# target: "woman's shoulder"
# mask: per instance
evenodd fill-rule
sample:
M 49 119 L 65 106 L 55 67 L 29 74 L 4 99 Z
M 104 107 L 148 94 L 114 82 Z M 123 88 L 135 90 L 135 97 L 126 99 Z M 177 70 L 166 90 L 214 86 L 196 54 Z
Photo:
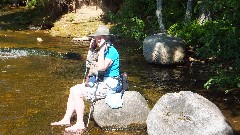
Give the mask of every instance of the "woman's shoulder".
M 118 52 L 118 51 L 114 46 L 112 43 L 109 47 L 110 50 Z

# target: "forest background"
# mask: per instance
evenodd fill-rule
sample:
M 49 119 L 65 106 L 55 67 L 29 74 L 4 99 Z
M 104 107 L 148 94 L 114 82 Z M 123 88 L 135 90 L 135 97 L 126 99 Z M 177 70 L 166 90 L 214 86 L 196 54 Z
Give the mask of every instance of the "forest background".
M 162 0 L 101 0 L 103 1 L 95 0 L 26 0 L 0 0 L 0 11 L 9 10 L 5 5 L 10 4 L 16 6 L 24 6 L 24 14 L 16 18 L 11 18 L 11 16 L 5 16 L 10 22 L 19 22 L 14 24 L 8 25 L 1 23 L 2 29 L 10 29 L 15 30 L 24 29 L 26 25 L 32 25 L 36 26 L 41 25 L 41 28 L 46 29 L 51 29 L 56 21 L 65 14 L 71 12 L 75 12 L 76 9 L 81 7 L 81 5 L 76 3 L 84 2 L 84 3 L 89 5 L 100 6 L 105 9 L 102 17 L 102 21 L 111 25 L 111 32 L 125 39 L 136 41 L 140 49 L 142 46 L 142 42 L 146 36 L 162 32 L 179 37 L 185 40 L 187 44 L 187 50 L 194 58 L 205 62 L 211 64 L 212 70 L 215 74 L 206 82 L 204 86 L 206 89 L 219 90 L 223 90 L 226 92 L 233 90 L 239 90 L 240 86 L 240 46 L 239 48 L 240 34 L 239 28 L 240 22 L 240 0 L 234 0 Z

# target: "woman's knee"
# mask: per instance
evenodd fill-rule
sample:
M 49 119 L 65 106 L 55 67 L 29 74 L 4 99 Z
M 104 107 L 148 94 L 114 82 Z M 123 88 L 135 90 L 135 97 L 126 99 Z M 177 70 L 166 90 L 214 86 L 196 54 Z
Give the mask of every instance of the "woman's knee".
M 78 84 L 70 88 L 70 94 L 75 94 L 73 95 L 77 94 L 76 95 L 82 94 L 82 90 L 81 85 Z

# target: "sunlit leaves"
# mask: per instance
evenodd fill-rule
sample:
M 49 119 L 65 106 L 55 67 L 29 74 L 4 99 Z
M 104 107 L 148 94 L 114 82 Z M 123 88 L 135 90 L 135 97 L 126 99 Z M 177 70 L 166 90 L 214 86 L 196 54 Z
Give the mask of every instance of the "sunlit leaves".
M 144 28 L 145 24 L 144 24 L 143 20 L 142 20 L 137 17 L 134 17 L 130 18 L 124 19 L 117 23 L 115 27 L 113 28 L 113 32 L 117 34 L 119 34 L 124 37 L 126 38 L 130 38 L 139 40 L 144 38 L 145 36 L 144 32 Z

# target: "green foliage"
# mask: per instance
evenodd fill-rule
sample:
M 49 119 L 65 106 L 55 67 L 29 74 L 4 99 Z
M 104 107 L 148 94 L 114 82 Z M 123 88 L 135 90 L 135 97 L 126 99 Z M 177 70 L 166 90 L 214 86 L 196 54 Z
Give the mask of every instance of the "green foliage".
M 219 0 L 217 1 L 211 2 L 211 8 L 210 8 L 212 13 L 213 19 L 216 20 L 221 20 L 227 22 L 231 24 L 239 24 L 240 19 L 239 21 L 240 14 L 238 13 L 240 9 L 240 1 L 238 0 Z
M 122 22 L 118 22 L 114 28 L 112 30 L 113 33 L 116 33 L 121 35 L 122 37 L 131 38 L 138 40 L 139 40 L 145 37 L 146 35 L 144 33 L 144 25 L 145 25 L 143 21 L 140 19 L 136 17 L 131 17 L 133 18 L 130 18 L 126 19 L 120 21 Z
M 205 31 L 204 36 L 200 39 L 204 44 L 204 46 L 198 49 L 198 54 L 205 58 L 210 58 L 208 57 L 214 58 L 214 62 L 215 64 L 214 69 L 218 75 L 218 76 L 213 77 L 205 84 L 205 88 L 209 89 L 212 86 L 217 86 L 221 89 L 226 88 L 237 87 L 237 86 L 240 82 L 240 68 L 239 70 L 240 64 L 240 53 L 239 55 L 240 50 L 239 46 L 240 42 L 239 43 L 240 36 L 239 29 L 237 26 L 229 25 L 228 22 L 222 21 L 213 21 L 205 24 L 204 27 Z
M 158 33 L 159 29 L 159 25 L 157 21 L 156 13 L 157 3 L 156 5 L 156 0 L 124 0 L 120 10 L 115 14 L 109 12 L 107 17 L 110 21 L 116 25 L 113 28 L 113 32 L 125 38 L 129 38 L 137 40 L 143 40 L 146 36 L 147 35 L 154 34 Z M 184 17 L 185 11 L 185 7 L 187 0 L 169 0 L 167 1 L 163 1 L 163 21 L 166 26 L 168 26 L 164 28 L 171 26 L 174 22 L 180 22 Z
M 199 40 L 204 34 L 204 30 L 200 24 L 196 21 L 195 21 L 191 22 L 191 24 L 187 25 L 186 26 L 183 22 L 181 23 L 177 23 L 173 25 L 168 29 L 168 33 L 175 36 L 180 37 L 185 40 L 188 44 L 189 45 L 191 45 L 193 47 L 197 47 L 202 46 L 202 42 Z
M 197 52 L 206 58 L 208 57 L 212 57 L 220 59 L 234 59 L 239 58 L 239 50 L 240 52 L 239 43 L 239 37 L 240 39 L 239 32 L 239 28 L 236 27 L 238 26 L 232 26 L 225 22 L 221 21 L 214 21 L 206 23 L 204 26 L 203 26 L 205 30 L 204 34 L 200 40 L 200 41 L 204 43 L 204 47 L 198 49 L 200 50 Z
M 185 16 L 186 7 L 187 3 L 187 0 L 163 0 L 162 12 L 163 14 L 163 20 L 164 24 L 167 29 L 175 23 L 181 23 L 183 20 Z
M 27 7 L 33 7 L 37 5 L 37 0 L 32 0 L 27 2 Z
M 142 39 L 146 37 L 145 31 L 146 25 L 145 17 L 149 15 L 154 8 L 152 8 L 152 6 L 154 3 L 154 1 L 148 0 L 125 0 L 120 11 L 119 10 L 117 14 L 114 14 L 111 12 L 108 13 L 108 18 L 111 22 L 115 23 L 115 25 L 112 30 L 112 32 L 121 36 L 124 38 L 128 38 L 138 40 L 144 40 Z
M 240 1 L 236 0 L 220 0 L 218 1 L 211 1 L 209 6 L 212 18 L 213 19 L 202 25 L 198 25 L 197 18 L 188 25 L 184 25 L 184 23 L 176 23 L 171 26 L 167 31 L 171 34 L 183 38 L 188 44 L 192 46 L 197 50 L 196 54 L 202 58 L 207 59 L 211 58 L 213 63 L 212 69 L 217 74 L 208 80 L 204 86 L 207 89 L 217 89 L 219 90 L 224 89 L 227 91 L 232 88 L 240 87 L 240 53 L 239 55 L 240 49 L 239 45 L 240 43 L 240 38 L 239 19 L 240 15 L 237 13 L 240 9 Z M 196 5 L 195 9 L 200 7 Z
M 216 76 L 211 77 L 204 85 L 204 88 L 208 89 L 221 90 L 229 91 L 229 89 L 234 88 L 240 88 L 240 78 L 239 73 L 240 75 L 239 68 L 234 65 L 233 67 L 229 67 L 224 69 L 220 68 L 215 69 L 218 70 L 220 73 Z M 240 65 L 239 61 L 238 63 L 236 63 L 239 67 Z

